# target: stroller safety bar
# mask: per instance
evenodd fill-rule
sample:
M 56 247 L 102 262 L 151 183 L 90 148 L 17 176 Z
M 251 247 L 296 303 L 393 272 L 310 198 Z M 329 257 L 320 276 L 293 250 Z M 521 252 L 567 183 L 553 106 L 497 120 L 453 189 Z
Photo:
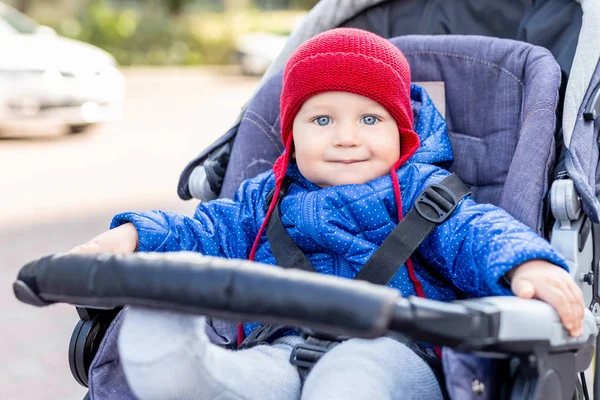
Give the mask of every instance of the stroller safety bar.
M 15 296 L 23 302 L 38 306 L 61 302 L 95 308 L 110 308 L 131 305 L 180 311 L 231 319 L 300 326 L 328 333 L 370 338 L 386 335 L 390 331 L 402 333 L 414 339 L 467 350 L 496 351 L 515 353 L 530 353 L 534 348 L 543 350 L 576 348 L 585 343 L 592 343 L 597 333 L 596 323 L 591 313 L 587 310 L 583 335 L 578 338 L 568 337 L 551 306 L 539 301 L 505 297 L 494 297 L 448 303 L 412 297 L 403 298 L 397 290 L 364 282 L 294 270 L 286 270 L 243 260 L 231 260 L 203 256 L 196 253 L 139 253 L 132 255 L 54 255 L 30 262 L 22 268 L 14 285 Z

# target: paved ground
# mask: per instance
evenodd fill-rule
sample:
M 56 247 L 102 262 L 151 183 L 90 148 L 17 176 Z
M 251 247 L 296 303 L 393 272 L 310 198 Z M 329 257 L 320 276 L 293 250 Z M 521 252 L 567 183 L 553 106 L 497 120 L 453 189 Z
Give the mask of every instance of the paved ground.
M 13 298 L 11 286 L 19 268 L 28 261 L 47 254 L 65 251 L 105 230 L 113 214 L 123 210 L 159 208 L 188 213 L 194 209 L 194 203 L 180 201 L 176 195 L 176 186 L 180 172 L 187 162 L 224 132 L 234 120 L 240 108 L 256 87 L 258 80 L 237 76 L 228 70 L 215 71 L 194 69 L 136 69 L 125 71 L 128 85 L 125 117 L 123 121 L 104 126 L 83 136 L 59 136 L 51 129 L 18 138 L 0 138 L 0 283 L 0 400 L 57 399 L 81 399 L 86 391 L 71 378 L 66 356 L 69 339 L 77 318 L 74 308 L 60 305 L 39 309 L 21 304 Z

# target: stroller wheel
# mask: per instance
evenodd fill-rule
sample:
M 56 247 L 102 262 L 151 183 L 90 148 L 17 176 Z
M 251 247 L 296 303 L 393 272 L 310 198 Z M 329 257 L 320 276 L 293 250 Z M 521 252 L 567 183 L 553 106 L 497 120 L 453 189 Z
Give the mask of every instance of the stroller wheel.
M 587 391 L 587 385 L 581 383 L 583 382 L 578 378 L 575 382 L 575 392 L 573 396 L 573 400 L 589 400 L 588 394 Z M 581 373 L 580 376 L 582 375 Z
M 77 324 L 70 339 L 69 350 L 69 363 L 72 375 L 78 383 L 85 387 L 88 387 L 88 373 L 91 363 L 106 332 L 112 321 L 120 309 L 110 310 L 95 310 L 78 308 L 78 313 L 82 319 Z

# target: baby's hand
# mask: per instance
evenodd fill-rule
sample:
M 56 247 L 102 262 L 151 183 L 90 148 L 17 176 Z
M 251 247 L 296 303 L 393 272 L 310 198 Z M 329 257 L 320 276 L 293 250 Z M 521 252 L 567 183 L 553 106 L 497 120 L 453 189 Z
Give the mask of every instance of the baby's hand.
M 138 244 L 138 235 L 135 226 L 131 223 L 127 223 L 118 227 L 100 234 L 86 243 L 76 247 L 69 251 L 69 254 L 82 254 L 105 253 L 132 253 L 136 251 Z
M 555 265 L 543 260 L 533 260 L 522 264 L 507 274 L 508 278 L 511 279 L 511 289 L 516 296 L 523 298 L 537 298 L 550 304 L 557 312 L 564 326 L 572 336 L 580 336 L 582 329 L 583 314 L 585 307 L 581 289 L 577 286 L 567 271 Z

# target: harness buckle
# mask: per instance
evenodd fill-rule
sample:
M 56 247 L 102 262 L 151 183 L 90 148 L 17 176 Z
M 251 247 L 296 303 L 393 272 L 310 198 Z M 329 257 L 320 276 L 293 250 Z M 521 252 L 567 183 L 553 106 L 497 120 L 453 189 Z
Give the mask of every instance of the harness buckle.
M 305 338 L 305 342 L 294 346 L 290 356 L 290 364 L 296 366 L 302 381 L 304 381 L 313 367 L 327 352 L 340 343 L 350 338 L 346 336 L 338 336 L 321 333 L 317 333 L 309 329 L 300 328 L 300 336 Z
M 433 223 L 438 224 L 446 220 L 454 211 L 458 204 L 458 199 L 450 189 L 442 185 L 436 184 L 432 184 L 425 189 L 417 198 L 414 204 L 414 207 L 419 214 L 426 220 Z
M 303 343 L 301 344 L 295 345 L 290 356 L 290 363 L 300 368 L 305 368 L 308 370 L 312 369 L 312 368 L 316 363 L 325 353 L 329 351 L 327 347 Z

